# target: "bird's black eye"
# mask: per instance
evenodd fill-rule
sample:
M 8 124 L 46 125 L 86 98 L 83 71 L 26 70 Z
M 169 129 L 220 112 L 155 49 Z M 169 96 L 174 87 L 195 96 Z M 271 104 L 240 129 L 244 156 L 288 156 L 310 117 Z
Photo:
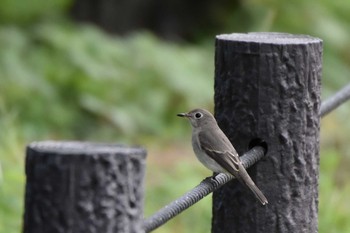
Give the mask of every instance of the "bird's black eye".
M 199 119 L 204 115 L 202 113 L 198 112 L 195 114 L 195 118 L 198 119 Z

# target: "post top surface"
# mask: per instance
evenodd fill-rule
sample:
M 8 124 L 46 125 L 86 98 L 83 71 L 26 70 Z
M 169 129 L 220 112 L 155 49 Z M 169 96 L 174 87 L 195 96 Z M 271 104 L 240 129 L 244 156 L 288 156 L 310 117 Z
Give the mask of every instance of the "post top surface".
M 40 152 L 48 152 L 62 154 L 99 154 L 104 153 L 108 154 L 117 153 L 127 154 L 132 153 L 144 154 L 147 152 L 143 148 L 135 146 L 127 146 L 119 144 L 105 143 L 90 142 L 74 141 L 41 141 L 37 142 L 33 142 L 28 145 L 28 148 Z
M 301 35 L 284 33 L 268 32 L 252 32 L 250 33 L 240 33 L 224 34 L 218 35 L 217 34 L 216 39 L 233 41 L 242 42 L 251 42 L 271 44 L 300 44 L 319 43 L 323 41 L 319 38 L 314 37 L 306 35 Z

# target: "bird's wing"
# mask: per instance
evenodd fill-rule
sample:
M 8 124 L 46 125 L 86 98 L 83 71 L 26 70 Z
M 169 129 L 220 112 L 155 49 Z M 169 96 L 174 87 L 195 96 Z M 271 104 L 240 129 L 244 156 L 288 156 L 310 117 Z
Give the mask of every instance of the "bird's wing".
M 230 142 L 225 135 L 223 138 L 215 138 L 213 133 L 207 131 L 203 131 L 198 134 L 199 137 L 201 148 L 204 152 L 220 165 L 226 170 L 233 175 L 236 175 L 240 170 L 241 162 L 237 153 Z M 222 135 L 220 134 L 215 134 L 216 135 Z
M 268 202 L 265 196 L 255 184 L 247 172 L 244 168 L 238 154 L 226 136 L 222 133 L 213 132 L 209 131 L 201 131 L 198 136 L 200 143 L 201 149 L 209 156 L 228 172 L 236 177 L 239 181 L 247 186 L 254 194 L 260 201 L 264 205 L 268 203 Z

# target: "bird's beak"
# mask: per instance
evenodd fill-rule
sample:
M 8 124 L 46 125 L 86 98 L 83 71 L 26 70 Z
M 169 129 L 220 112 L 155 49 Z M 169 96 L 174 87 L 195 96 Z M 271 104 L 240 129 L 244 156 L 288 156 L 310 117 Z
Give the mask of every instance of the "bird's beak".
M 182 117 L 188 117 L 190 116 L 186 113 L 180 113 L 178 114 L 177 115 L 177 116 Z

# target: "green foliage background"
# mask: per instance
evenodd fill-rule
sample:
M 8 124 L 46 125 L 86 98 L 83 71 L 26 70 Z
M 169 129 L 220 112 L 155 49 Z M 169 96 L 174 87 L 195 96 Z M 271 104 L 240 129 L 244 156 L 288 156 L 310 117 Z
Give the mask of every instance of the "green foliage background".
M 0 233 L 21 232 L 24 191 L 24 157 L 25 145 L 34 140 L 63 139 L 115 141 L 146 146 L 150 151 L 147 165 L 145 215 L 149 215 L 194 186 L 204 177 L 210 174 L 194 160 L 189 143 L 189 126 L 176 118 L 175 114 L 198 106 L 213 109 L 213 44 L 214 36 L 203 38 L 199 44 L 176 44 L 160 40 L 148 32 L 139 32 L 125 37 L 111 36 L 92 26 L 73 23 L 64 15 L 71 3 L 67 0 L 46 1 L 42 0 L 4 0 L 0 5 Z M 313 35 L 324 39 L 323 97 L 327 97 L 349 81 L 350 53 L 350 15 L 350 2 L 338 0 L 306 1 L 273 1 L 251 0 L 240 2 L 239 6 L 228 14 L 218 14 L 226 29 L 216 34 L 240 31 L 274 31 Z M 350 148 L 347 141 L 350 125 L 347 120 L 350 111 L 348 103 L 322 121 L 319 223 L 319 232 L 350 232 L 350 198 L 349 172 L 350 158 Z M 155 232 L 209 232 L 211 213 L 210 198 L 207 198 Z M 178 157 L 180 153 L 192 155 Z

